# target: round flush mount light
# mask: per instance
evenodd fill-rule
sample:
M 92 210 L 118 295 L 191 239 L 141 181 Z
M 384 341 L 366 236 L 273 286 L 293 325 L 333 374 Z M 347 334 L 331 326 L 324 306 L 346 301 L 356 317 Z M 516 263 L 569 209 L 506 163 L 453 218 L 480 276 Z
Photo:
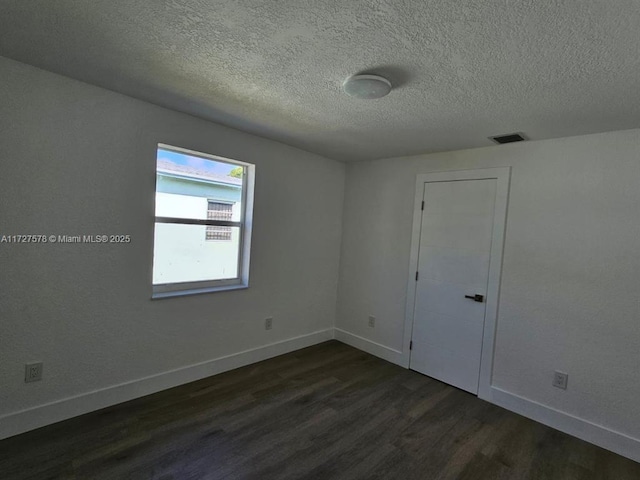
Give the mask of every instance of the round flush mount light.
M 349 78 L 344 82 L 343 86 L 344 92 L 353 97 L 363 99 L 376 99 L 386 96 L 391 91 L 392 87 L 391 82 L 385 78 L 377 75 L 356 75 Z

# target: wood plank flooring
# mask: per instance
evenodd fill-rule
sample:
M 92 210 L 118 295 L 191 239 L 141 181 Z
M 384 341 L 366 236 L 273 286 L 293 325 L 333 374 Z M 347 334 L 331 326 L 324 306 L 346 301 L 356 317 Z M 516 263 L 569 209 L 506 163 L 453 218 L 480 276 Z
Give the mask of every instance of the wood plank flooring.
M 412 371 L 406 370 L 340 343 L 332 341 L 52 425 L 0 442 L 0 476 L 1 480 L 50 479 L 120 479 L 143 480 L 294 479 L 343 480 L 360 479 L 559 480 L 640 480 L 639 464 L 492 405 L 466 393 Z

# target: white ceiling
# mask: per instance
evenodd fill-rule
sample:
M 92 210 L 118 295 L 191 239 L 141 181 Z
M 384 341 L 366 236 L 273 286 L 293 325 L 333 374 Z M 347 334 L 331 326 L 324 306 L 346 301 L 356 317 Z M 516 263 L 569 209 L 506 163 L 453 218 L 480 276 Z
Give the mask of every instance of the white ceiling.
M 520 131 L 532 139 L 540 139 L 640 127 L 640 2 L 636 0 L 242 0 L 4 0 L 0 1 L 0 55 L 286 143 L 339 160 L 360 160 L 489 145 L 488 136 Z M 389 96 L 378 100 L 354 100 L 341 92 L 341 82 L 350 75 L 363 72 L 383 74 L 396 86 Z

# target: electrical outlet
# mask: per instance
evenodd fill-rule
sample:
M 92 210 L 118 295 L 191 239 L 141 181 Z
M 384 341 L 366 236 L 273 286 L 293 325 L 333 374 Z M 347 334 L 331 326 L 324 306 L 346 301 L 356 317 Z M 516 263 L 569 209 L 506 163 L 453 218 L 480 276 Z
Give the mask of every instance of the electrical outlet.
M 566 390 L 567 389 L 568 381 L 568 374 L 559 371 L 555 371 L 554 374 L 552 385 L 555 387 Z
M 271 317 L 269 317 L 265 319 L 265 330 L 271 330 L 272 328 L 273 318 Z
M 42 378 L 43 365 L 42 361 L 37 363 L 25 364 L 25 383 L 40 381 Z
M 368 322 L 368 326 L 372 328 L 375 328 L 376 317 L 370 314 Z

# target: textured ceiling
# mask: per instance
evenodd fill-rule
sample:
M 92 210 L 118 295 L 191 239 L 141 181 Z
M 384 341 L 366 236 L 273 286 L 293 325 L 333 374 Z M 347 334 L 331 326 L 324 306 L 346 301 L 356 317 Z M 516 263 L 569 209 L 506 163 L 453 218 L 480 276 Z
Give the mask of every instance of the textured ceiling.
M 489 145 L 487 136 L 522 131 L 532 140 L 638 127 L 640 123 L 640 2 L 636 0 L 341 0 L 0 0 L 0 55 L 309 150 L 340 160 L 368 159 Z M 369 101 L 352 99 L 341 92 L 341 82 L 350 75 L 363 72 L 386 75 L 396 87 L 388 97 Z

